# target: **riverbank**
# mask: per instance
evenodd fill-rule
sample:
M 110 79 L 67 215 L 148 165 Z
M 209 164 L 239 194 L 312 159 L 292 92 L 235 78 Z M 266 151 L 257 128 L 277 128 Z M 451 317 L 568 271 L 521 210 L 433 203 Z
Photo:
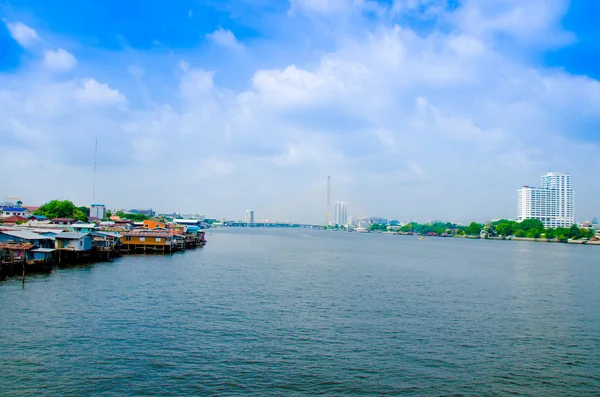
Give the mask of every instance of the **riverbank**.
M 556 239 L 537 238 L 517 237 L 512 236 L 508 237 L 498 237 L 490 236 L 484 237 L 478 236 L 456 235 L 448 235 L 438 236 L 426 235 L 424 236 L 415 234 L 392 232 L 376 232 L 374 233 L 387 234 L 432 238 L 457 238 L 462 239 L 485 240 L 510 241 L 536 242 L 543 243 L 567 244 L 582 245 L 589 245 L 600 246 L 600 241 L 593 240 L 575 239 L 560 240 Z

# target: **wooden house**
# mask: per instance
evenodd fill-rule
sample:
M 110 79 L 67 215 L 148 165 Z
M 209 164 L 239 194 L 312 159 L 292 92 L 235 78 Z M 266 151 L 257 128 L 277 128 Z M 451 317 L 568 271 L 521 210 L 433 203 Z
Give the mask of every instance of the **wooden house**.
M 92 236 L 88 233 L 64 232 L 56 235 L 55 240 L 55 248 L 59 250 L 78 251 L 88 251 L 92 250 Z
M 175 250 L 175 243 L 173 235 L 171 233 L 164 231 L 140 230 L 134 230 L 134 231 L 122 233 L 121 238 L 121 242 L 126 249 L 129 250 L 157 251 L 170 252 Z

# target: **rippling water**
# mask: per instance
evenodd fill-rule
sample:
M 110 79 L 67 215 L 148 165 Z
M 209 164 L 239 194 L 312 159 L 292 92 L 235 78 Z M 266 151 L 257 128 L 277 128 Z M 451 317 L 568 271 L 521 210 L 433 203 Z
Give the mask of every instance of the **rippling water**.
M 517 242 L 428 239 L 421 241 L 411 237 L 298 230 L 247 230 L 213 231 L 205 248 L 174 255 L 126 257 L 111 263 L 54 271 L 50 275 L 29 277 L 24 290 L 17 279 L 0 282 L 0 395 L 117 395 L 344 395 L 350 396 L 409 395 L 506 395 L 573 396 L 598 395 L 600 388 L 600 249 L 593 247 Z

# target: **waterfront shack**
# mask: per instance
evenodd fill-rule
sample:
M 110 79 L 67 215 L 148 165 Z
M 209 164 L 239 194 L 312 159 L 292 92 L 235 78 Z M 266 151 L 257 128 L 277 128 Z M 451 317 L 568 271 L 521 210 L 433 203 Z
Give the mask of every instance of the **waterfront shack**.
M 60 264 L 81 263 L 82 262 L 94 260 L 92 241 L 92 236 L 88 233 L 66 232 L 55 235 L 55 245 L 58 255 L 58 263 Z
M 78 222 L 71 225 L 70 224 L 71 230 L 72 228 L 74 232 L 83 233 L 89 233 L 95 230 L 96 230 L 97 227 L 95 223 L 88 223 Z
M 154 251 L 161 252 L 172 252 L 177 250 L 173 235 L 171 233 L 164 231 L 142 230 L 134 230 L 134 231 L 122 233 L 121 238 L 121 242 L 127 251 L 137 251 L 150 252 Z
M 52 238 L 35 233 L 31 231 L 23 230 L 2 230 L 0 233 L 0 242 L 25 243 L 31 244 L 33 247 L 40 248 L 54 248 L 54 243 Z
M 29 259 L 33 262 L 34 265 L 43 264 L 51 265 L 54 261 L 54 253 L 57 251 L 53 248 L 34 248 L 30 251 L 30 255 Z
M 78 252 L 92 251 L 92 236 L 88 233 L 66 232 L 56 234 L 55 239 L 56 243 L 55 248 L 59 250 L 80 251 Z

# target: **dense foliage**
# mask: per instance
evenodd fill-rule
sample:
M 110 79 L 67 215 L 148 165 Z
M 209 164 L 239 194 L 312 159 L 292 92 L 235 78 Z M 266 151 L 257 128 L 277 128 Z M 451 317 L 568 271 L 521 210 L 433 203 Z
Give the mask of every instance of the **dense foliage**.
M 126 213 L 122 211 L 117 211 L 115 215 L 121 218 L 122 219 L 126 219 L 131 220 L 135 222 L 142 222 L 145 220 L 151 219 L 150 217 L 142 214 L 132 214 Z
M 50 219 L 57 218 L 73 218 L 79 221 L 87 222 L 89 211 L 86 207 L 76 207 L 70 200 L 53 200 L 38 208 L 34 213 L 36 215 L 43 215 Z M 83 210 L 85 208 L 87 212 Z
M 509 236 L 535 238 L 543 238 L 563 240 L 574 239 L 589 238 L 594 237 L 594 231 L 590 230 L 580 229 L 577 225 L 573 225 L 569 228 L 550 228 L 546 229 L 541 221 L 533 219 L 528 219 L 521 222 L 517 222 L 509 220 L 501 220 L 493 222 L 489 228 L 490 235 L 497 236 Z
M 388 224 L 372 224 L 369 229 L 371 231 L 387 231 Z
M 429 224 L 421 224 L 414 222 L 412 222 L 400 228 L 400 231 L 406 233 L 412 232 L 412 233 L 425 235 L 434 233 L 440 235 L 450 232 L 458 228 L 456 225 L 449 222 L 445 223 L 441 222 L 436 222 Z

